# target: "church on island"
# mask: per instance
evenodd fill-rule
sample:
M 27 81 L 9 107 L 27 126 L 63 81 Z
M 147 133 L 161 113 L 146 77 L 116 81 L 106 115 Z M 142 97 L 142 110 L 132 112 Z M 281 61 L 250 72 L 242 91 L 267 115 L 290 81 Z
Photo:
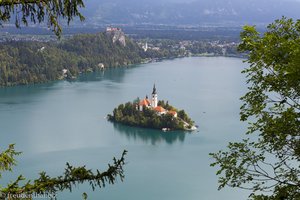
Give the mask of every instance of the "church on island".
M 108 120 L 114 122 L 118 122 L 126 125 L 146 128 L 159 129 L 163 131 L 178 130 L 186 130 L 191 131 L 196 130 L 194 123 L 184 110 L 179 110 L 163 100 L 158 100 L 158 96 L 156 88 L 154 83 L 152 94 L 148 98 L 147 94 L 145 98 L 141 99 L 138 98 L 131 102 L 128 102 L 124 104 L 121 104 L 113 110 L 113 114 L 108 114 Z
M 148 95 L 142 100 L 139 103 L 137 108 L 139 111 L 143 111 L 144 107 L 151 109 L 152 109 L 157 112 L 158 115 L 161 115 L 169 113 L 175 117 L 177 117 L 177 112 L 175 111 L 169 111 L 162 107 L 163 106 L 158 106 L 158 97 L 155 85 L 154 83 L 153 91 L 151 95 L 151 100 L 149 100 Z

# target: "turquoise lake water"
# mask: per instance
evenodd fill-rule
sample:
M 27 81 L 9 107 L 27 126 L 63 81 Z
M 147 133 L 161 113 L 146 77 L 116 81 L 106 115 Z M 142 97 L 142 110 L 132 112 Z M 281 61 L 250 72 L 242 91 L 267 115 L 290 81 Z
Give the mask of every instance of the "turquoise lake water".
M 240 72 L 246 66 L 241 59 L 218 57 L 194 57 L 170 60 L 134 66 L 129 68 L 119 68 L 83 75 L 75 82 L 60 81 L 46 84 L 5 88 L 0 89 L 0 147 L 2 151 L 9 143 L 16 143 L 16 148 L 24 153 L 18 157 L 18 165 L 13 172 L 3 174 L 1 185 L 21 174 L 29 178 L 35 178 L 40 171 L 44 170 L 53 176 L 60 175 L 63 171 L 66 162 L 76 165 L 85 165 L 89 168 L 106 170 L 107 164 L 115 157 L 119 157 L 124 149 L 128 150 L 126 161 L 124 182 L 119 181 L 115 184 L 92 192 L 87 185 L 77 187 L 72 193 L 68 192 L 58 193 L 58 199 L 81 199 L 82 192 L 88 192 L 89 199 L 106 200 L 202 200 L 237 200 L 246 199 L 248 192 L 229 188 L 219 191 L 217 185 L 216 169 L 208 165 L 213 161 L 208 154 L 224 148 L 229 141 L 239 140 L 244 137 L 246 125 L 239 121 L 239 108 L 241 104 L 239 99 L 246 91 L 245 79 Z M 200 128 L 196 131 L 190 133 L 180 132 L 163 132 L 154 130 L 129 127 L 108 122 L 105 118 L 118 104 L 133 100 L 137 97 L 143 98 L 146 94 L 150 95 L 155 82 L 159 99 L 169 100 L 170 104 L 186 111 Z

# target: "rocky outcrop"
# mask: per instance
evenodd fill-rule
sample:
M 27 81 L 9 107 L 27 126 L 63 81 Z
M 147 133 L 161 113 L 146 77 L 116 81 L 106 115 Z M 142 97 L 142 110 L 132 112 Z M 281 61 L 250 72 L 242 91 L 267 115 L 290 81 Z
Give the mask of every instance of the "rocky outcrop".
M 113 43 L 118 42 L 123 46 L 125 47 L 126 45 L 126 38 L 124 32 L 119 28 L 107 27 L 106 31 L 106 35 L 110 37 L 111 37 L 111 38 L 113 42 Z

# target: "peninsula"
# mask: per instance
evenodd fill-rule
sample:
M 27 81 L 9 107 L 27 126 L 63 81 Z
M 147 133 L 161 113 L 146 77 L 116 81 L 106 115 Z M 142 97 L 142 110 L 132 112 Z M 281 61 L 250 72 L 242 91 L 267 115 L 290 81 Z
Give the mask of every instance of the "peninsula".
M 151 99 L 148 98 L 148 95 L 142 100 L 138 98 L 132 102 L 127 102 L 126 104 L 122 104 L 113 110 L 113 114 L 108 114 L 108 120 L 111 121 L 116 122 L 127 125 L 147 128 L 160 129 L 164 131 L 177 130 L 195 130 L 194 122 L 191 119 L 185 112 L 184 110 L 179 110 L 169 104 L 168 101 L 158 100 L 158 96 L 157 91 L 154 84 L 153 90 L 151 95 Z
M 69 80 L 76 79 L 80 74 L 103 70 L 115 67 L 129 66 L 135 64 L 153 62 L 168 58 L 175 58 L 189 56 L 238 56 L 236 49 L 237 42 L 211 40 L 207 41 L 181 40 L 179 38 L 171 40 L 167 39 L 158 39 L 138 38 L 134 39 L 131 34 L 130 39 L 119 27 L 107 27 L 105 31 L 94 34 L 84 34 L 68 36 L 60 41 L 55 41 L 51 40 L 47 37 L 32 35 L 24 38 L 20 36 L 16 37 L 9 37 L 0 33 L 0 87 L 5 87 L 19 85 L 35 84 L 64 79 Z

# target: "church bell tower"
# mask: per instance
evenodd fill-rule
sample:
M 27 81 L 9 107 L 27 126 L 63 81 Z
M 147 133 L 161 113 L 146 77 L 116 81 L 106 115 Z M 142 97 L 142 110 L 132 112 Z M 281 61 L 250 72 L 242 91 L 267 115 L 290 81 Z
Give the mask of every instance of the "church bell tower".
M 155 84 L 154 85 L 152 94 L 151 105 L 153 108 L 157 107 L 158 101 L 156 89 Z

